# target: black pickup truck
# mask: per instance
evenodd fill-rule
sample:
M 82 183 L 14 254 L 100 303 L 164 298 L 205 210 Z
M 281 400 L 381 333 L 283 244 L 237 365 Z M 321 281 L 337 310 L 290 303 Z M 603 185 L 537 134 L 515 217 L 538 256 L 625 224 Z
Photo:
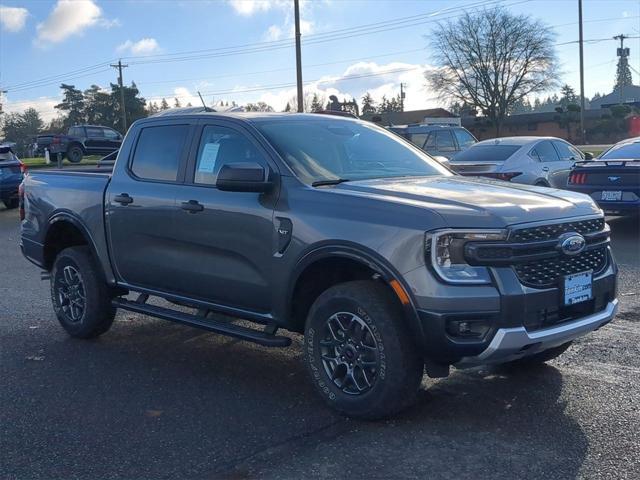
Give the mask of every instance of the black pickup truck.
M 107 155 L 119 149 L 122 142 L 122 135 L 115 130 L 108 127 L 89 125 L 77 125 L 69 128 L 67 135 L 55 134 L 41 134 L 36 137 L 38 153 L 43 154 L 46 148 L 49 152 L 53 161 L 59 153 L 73 163 L 80 163 L 84 155 Z
M 598 206 L 587 196 L 572 192 L 456 175 L 405 139 L 367 122 L 333 116 L 309 114 L 163 114 L 135 122 L 129 130 L 111 172 L 104 169 L 30 172 L 21 189 L 21 245 L 24 256 L 43 269 L 50 280 L 53 309 L 66 332 L 81 339 L 101 335 L 111 327 L 117 308 L 145 314 L 272 347 L 287 347 L 292 340 L 279 330 L 304 333 L 303 351 L 311 382 L 327 404 L 347 415 L 372 418 L 393 414 L 416 398 L 425 368 L 428 376 L 447 376 L 451 364 L 459 368 L 505 362 L 543 362 L 559 356 L 577 338 L 605 325 L 616 314 L 616 266 L 609 249 L 609 229 Z M 280 389 L 291 379 L 284 372 Z

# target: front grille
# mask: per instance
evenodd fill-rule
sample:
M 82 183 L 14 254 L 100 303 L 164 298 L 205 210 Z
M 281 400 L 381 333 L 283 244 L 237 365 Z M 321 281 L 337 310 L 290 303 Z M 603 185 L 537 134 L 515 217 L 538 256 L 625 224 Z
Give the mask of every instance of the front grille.
M 521 283 L 525 285 L 537 288 L 553 287 L 558 285 L 558 278 L 562 276 L 592 270 L 594 276 L 602 272 L 607 266 L 607 250 L 605 246 L 587 251 L 573 257 L 560 257 L 548 259 L 538 260 L 526 263 L 514 265 L 514 269 Z
M 556 239 L 561 235 L 568 232 L 576 232 L 583 235 L 600 231 L 604 229 L 605 223 L 604 218 L 597 218 L 595 219 L 584 220 L 564 223 L 560 223 L 519 229 L 513 231 L 509 238 L 509 242 L 529 242 L 542 241 Z

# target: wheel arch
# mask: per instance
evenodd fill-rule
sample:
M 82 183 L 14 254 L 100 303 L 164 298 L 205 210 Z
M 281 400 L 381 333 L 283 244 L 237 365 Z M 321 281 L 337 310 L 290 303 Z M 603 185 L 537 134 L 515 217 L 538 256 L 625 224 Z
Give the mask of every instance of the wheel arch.
M 79 146 L 85 155 L 87 154 L 87 150 L 85 146 L 82 142 L 76 140 L 72 140 L 67 146 L 67 152 L 74 146 Z
M 318 247 L 308 252 L 299 260 L 293 272 L 287 291 L 285 307 L 291 330 L 303 332 L 308 311 L 315 299 L 324 291 L 335 284 L 350 280 L 370 278 L 379 280 L 391 289 L 403 312 L 404 320 L 414 335 L 421 339 L 423 334 L 414 300 L 410 290 L 399 273 L 383 258 L 375 252 L 358 246 L 342 244 L 332 244 Z
M 55 214 L 49 219 L 47 229 L 44 237 L 43 250 L 43 258 L 44 268 L 48 271 L 50 271 L 57 256 L 63 249 L 75 246 L 87 246 L 99 266 L 102 270 L 102 266 L 97 252 L 97 248 L 88 230 L 82 221 L 70 212 L 63 211 Z

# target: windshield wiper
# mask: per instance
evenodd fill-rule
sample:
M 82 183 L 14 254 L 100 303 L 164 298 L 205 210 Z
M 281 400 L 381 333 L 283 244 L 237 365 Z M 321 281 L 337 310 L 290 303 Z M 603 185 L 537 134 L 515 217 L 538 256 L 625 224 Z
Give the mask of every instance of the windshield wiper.
M 350 179 L 341 178 L 338 178 L 334 179 L 328 179 L 320 180 L 312 182 L 311 186 L 314 187 L 330 185 L 335 185 L 346 182 L 350 181 Z

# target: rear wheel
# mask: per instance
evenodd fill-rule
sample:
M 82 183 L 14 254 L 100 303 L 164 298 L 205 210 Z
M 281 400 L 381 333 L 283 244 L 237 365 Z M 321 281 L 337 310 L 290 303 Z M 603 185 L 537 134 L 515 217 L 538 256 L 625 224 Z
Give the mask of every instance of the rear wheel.
M 71 145 L 67 151 L 66 155 L 68 159 L 71 163 L 80 163 L 83 157 L 84 152 L 83 152 L 82 148 L 78 145 Z
M 394 414 L 411 404 L 415 399 L 423 374 L 423 361 L 403 322 L 402 313 L 389 289 L 377 282 L 371 281 L 353 281 L 331 287 L 319 296 L 310 309 L 305 330 L 305 352 L 306 362 L 313 384 L 327 404 L 336 410 L 349 416 L 372 419 L 379 418 Z
M 60 323 L 70 336 L 81 338 L 90 338 L 98 336 L 106 332 L 111 326 L 114 319 L 116 310 L 111 304 L 111 293 L 100 270 L 87 247 L 70 247 L 62 251 L 56 258 L 51 274 L 51 294 L 54 310 Z

